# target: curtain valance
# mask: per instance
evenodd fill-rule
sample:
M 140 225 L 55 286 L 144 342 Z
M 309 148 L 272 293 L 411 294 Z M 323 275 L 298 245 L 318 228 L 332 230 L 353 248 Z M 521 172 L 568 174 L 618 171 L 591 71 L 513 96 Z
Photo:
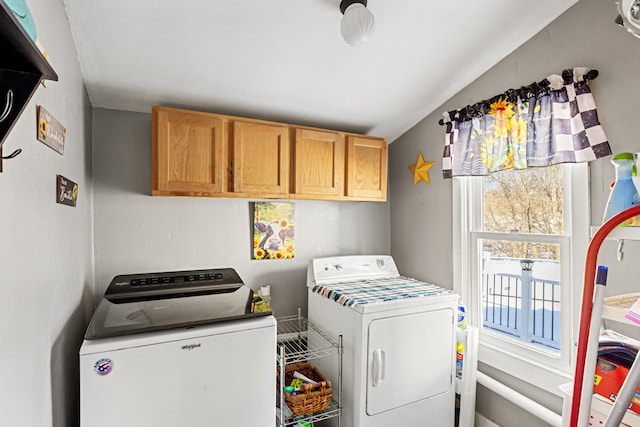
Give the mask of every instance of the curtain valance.
M 443 160 L 443 177 L 473 175 L 485 175 L 502 170 L 546 166 L 561 163 L 587 162 L 611 154 L 609 144 L 598 120 L 596 106 L 587 81 L 597 78 L 598 72 L 587 68 L 575 68 L 562 71 L 562 75 L 552 75 L 541 81 L 519 89 L 511 89 L 490 99 L 457 110 L 446 112 L 440 123 L 446 126 Z

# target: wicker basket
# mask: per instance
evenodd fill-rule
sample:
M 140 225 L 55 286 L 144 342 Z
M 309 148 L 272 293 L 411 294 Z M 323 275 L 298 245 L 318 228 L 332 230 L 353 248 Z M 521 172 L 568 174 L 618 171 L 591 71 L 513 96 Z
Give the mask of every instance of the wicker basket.
M 310 363 L 293 363 L 285 366 L 285 385 L 289 385 L 293 378 L 294 370 L 318 383 L 316 384 L 303 384 L 302 390 L 294 393 L 285 393 L 285 402 L 294 415 L 302 415 L 314 413 L 325 409 L 329 406 L 332 396 L 332 389 L 331 382 L 326 380 L 324 376 Z

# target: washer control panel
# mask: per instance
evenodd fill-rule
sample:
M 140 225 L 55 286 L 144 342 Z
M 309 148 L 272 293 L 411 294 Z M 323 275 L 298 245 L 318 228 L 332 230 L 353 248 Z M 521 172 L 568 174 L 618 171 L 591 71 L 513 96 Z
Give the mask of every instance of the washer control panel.
M 199 270 L 142 274 L 122 275 L 114 277 L 105 293 L 105 298 L 112 302 L 118 302 L 158 298 L 165 298 L 177 295 L 232 292 L 244 284 L 234 269 L 230 268 L 218 269 Z

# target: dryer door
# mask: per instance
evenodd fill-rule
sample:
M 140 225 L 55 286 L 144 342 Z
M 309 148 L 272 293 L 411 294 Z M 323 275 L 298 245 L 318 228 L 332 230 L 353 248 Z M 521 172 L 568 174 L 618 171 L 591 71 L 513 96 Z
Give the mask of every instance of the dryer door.
M 367 395 L 366 410 L 368 415 L 374 415 L 429 398 L 448 391 L 452 386 L 454 359 L 454 325 L 453 310 L 449 308 L 438 310 L 374 320 L 370 323 L 368 331 Z

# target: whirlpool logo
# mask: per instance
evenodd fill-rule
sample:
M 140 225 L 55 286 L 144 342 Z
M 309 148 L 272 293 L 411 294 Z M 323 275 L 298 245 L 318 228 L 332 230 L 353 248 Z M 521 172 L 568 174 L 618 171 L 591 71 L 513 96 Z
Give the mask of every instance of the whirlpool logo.
M 184 345 L 180 348 L 182 348 L 182 350 L 187 350 L 189 351 L 194 349 L 199 348 L 201 347 L 201 343 L 195 343 L 193 344 Z

